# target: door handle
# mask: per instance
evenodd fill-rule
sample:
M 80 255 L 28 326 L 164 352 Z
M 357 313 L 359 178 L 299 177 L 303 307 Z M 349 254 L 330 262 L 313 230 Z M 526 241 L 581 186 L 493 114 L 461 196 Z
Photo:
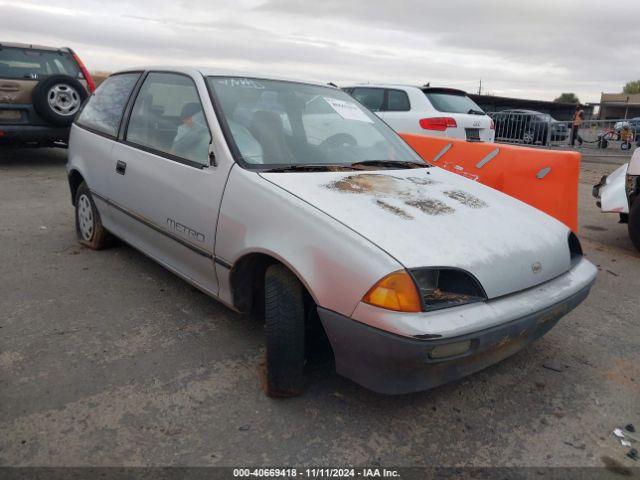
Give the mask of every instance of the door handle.
M 125 175 L 126 171 L 126 162 L 119 160 L 118 160 L 116 164 L 116 173 L 120 174 L 121 175 Z

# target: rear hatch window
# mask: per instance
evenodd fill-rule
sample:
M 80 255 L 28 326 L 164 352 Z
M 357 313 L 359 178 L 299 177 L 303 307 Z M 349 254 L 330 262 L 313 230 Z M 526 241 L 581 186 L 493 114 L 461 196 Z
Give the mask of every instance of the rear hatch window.
M 435 109 L 441 112 L 451 113 L 484 115 L 483 110 L 470 98 L 462 91 L 450 89 L 423 89 L 423 91 Z
M 61 51 L 52 51 L 32 49 L 28 48 L 0 47 L 0 78 L 11 79 L 37 79 L 43 76 L 47 76 L 57 74 L 62 74 L 82 79 L 82 75 L 75 61 L 70 53 Z

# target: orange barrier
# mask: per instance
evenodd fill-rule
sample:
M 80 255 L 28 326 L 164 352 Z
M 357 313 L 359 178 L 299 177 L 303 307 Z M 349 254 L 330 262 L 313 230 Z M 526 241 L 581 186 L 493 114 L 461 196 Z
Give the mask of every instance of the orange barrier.
M 558 219 L 576 232 L 578 227 L 578 182 L 581 155 L 576 152 L 547 150 L 510 145 L 491 143 L 474 143 L 452 138 L 427 136 L 410 134 L 400 134 L 404 139 L 426 162 L 477 181 L 518 199 Z

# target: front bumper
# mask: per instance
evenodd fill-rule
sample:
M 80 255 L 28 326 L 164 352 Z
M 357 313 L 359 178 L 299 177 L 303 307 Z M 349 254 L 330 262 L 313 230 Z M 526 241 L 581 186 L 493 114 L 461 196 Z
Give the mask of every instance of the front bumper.
M 388 394 L 400 394 L 429 389 L 474 373 L 500 361 L 515 353 L 546 333 L 566 314 L 582 302 L 587 296 L 598 271 L 588 261 L 581 259 L 568 273 L 545 284 L 519 293 L 487 302 L 435 312 L 413 315 L 427 324 L 427 329 L 410 336 L 386 331 L 322 308 L 317 309 L 333 349 L 338 373 L 373 391 Z M 437 359 L 430 358 L 435 347 L 469 341 L 470 348 L 460 355 Z M 470 314 L 471 310 L 478 310 L 490 318 L 482 318 Z M 429 323 L 433 313 L 439 317 L 438 321 Z M 511 312 L 509 318 L 504 319 L 504 311 Z M 467 321 L 462 324 L 459 319 L 466 317 Z

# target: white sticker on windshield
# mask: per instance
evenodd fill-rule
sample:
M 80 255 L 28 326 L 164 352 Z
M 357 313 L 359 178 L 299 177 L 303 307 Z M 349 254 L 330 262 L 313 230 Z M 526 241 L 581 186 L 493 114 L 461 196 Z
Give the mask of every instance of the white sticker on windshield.
M 361 121 L 369 123 L 373 123 L 373 122 L 358 105 L 352 102 L 344 101 L 328 97 L 323 97 L 326 102 L 342 117 L 345 119 Z

